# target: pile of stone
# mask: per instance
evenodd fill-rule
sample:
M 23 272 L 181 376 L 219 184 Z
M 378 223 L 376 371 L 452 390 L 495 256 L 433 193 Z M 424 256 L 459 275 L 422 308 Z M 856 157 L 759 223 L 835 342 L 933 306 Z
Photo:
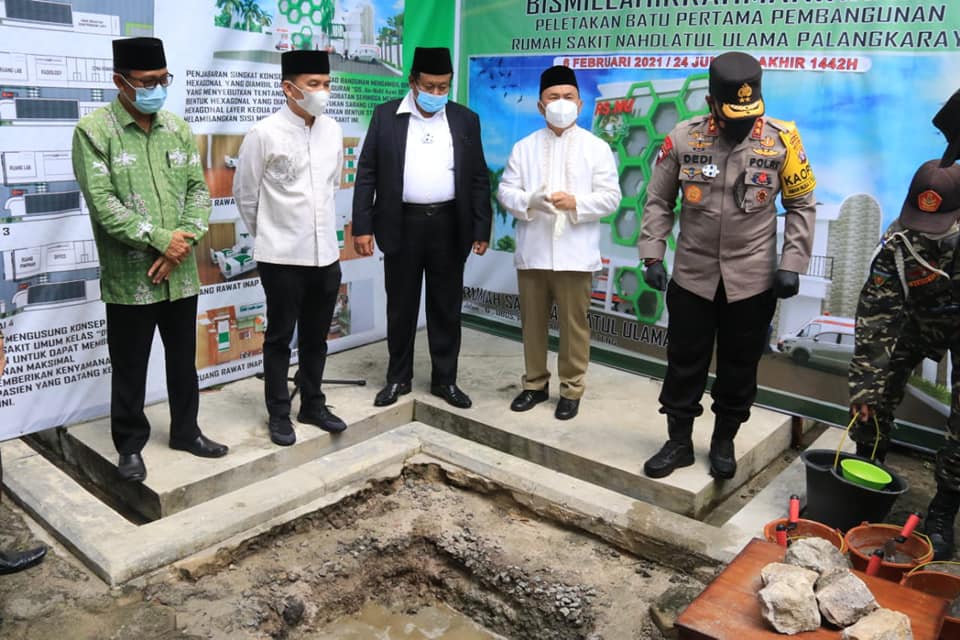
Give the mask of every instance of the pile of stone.
M 909 617 L 900 612 L 881 608 L 864 582 L 851 571 L 847 558 L 827 540 L 816 538 L 806 538 L 794 542 L 788 550 L 783 563 L 771 563 L 762 569 L 761 574 L 764 587 L 759 592 L 763 616 L 777 632 L 790 635 L 818 629 L 823 622 L 842 629 L 841 640 L 913 640 Z

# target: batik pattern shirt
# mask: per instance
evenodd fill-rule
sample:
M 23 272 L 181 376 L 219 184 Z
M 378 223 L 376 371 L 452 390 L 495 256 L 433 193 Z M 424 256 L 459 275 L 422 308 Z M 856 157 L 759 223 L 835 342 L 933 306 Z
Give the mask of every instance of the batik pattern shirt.
M 143 130 L 117 99 L 111 103 L 82 117 L 74 132 L 72 151 L 73 167 L 89 211 L 101 266 L 101 298 L 107 303 L 138 305 L 177 300 L 198 294 L 200 286 L 196 258 L 193 252 L 171 271 L 168 280 L 155 285 L 148 273 L 153 262 L 166 251 L 176 230 L 196 234 L 195 245 L 207 231 L 211 204 L 196 143 L 187 123 L 168 111 L 157 112 L 149 133 Z

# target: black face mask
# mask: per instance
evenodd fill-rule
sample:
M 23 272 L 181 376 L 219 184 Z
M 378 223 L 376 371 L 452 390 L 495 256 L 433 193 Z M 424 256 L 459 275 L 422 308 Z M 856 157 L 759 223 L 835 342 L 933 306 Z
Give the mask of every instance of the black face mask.
M 720 129 L 722 136 L 729 141 L 737 143 L 741 142 L 750 133 L 756 121 L 752 118 L 738 120 L 723 120 Z

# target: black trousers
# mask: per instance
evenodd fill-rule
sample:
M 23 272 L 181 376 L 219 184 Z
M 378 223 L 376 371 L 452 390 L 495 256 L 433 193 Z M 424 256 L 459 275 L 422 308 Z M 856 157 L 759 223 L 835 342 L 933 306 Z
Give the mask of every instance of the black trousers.
M 111 398 L 111 429 L 113 441 L 118 453 L 125 455 L 140 452 L 149 439 L 150 425 L 144 413 L 144 405 L 149 355 L 155 331 L 159 330 L 164 349 L 166 382 L 170 415 L 170 440 L 188 443 L 201 434 L 197 421 L 199 396 L 196 368 L 197 295 L 183 299 L 143 305 L 106 304 L 107 333 L 108 349 L 112 365 Z
M 307 413 L 318 411 L 326 403 L 321 387 L 327 352 L 327 339 L 341 281 L 341 267 L 339 261 L 323 267 L 311 267 L 258 262 L 258 269 L 266 296 L 267 324 L 263 349 L 264 361 L 265 401 L 269 417 L 289 417 L 291 401 L 288 386 L 288 374 L 294 328 L 298 328 L 298 352 L 301 411 Z
M 697 417 L 703 412 L 700 400 L 704 392 L 715 342 L 717 355 L 716 378 L 711 391 L 713 413 L 739 423 L 747 421 L 757 392 L 757 369 L 764 347 L 776 303 L 772 290 L 735 302 L 727 302 L 723 281 L 719 284 L 714 300 L 703 299 L 670 280 L 666 299 L 669 313 L 667 354 L 668 366 L 660 396 L 661 412 L 680 418 Z
M 433 215 L 411 212 L 404 213 L 404 244 L 402 250 L 384 256 L 385 282 L 387 301 L 387 335 L 389 358 L 387 383 L 405 383 L 412 380 L 414 350 L 422 282 L 425 276 L 425 306 L 429 347 L 432 365 L 431 384 L 455 384 L 457 376 L 457 362 L 461 341 L 461 308 L 463 292 L 463 275 L 465 258 L 460 249 L 455 210 L 452 206 Z

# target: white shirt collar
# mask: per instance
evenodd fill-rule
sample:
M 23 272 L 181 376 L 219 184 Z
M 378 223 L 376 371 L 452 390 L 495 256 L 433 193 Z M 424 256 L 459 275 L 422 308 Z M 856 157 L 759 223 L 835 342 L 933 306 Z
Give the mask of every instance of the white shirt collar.
M 396 112 L 398 114 L 404 114 L 409 113 L 413 117 L 417 118 L 424 121 L 433 121 L 438 118 L 445 121 L 446 107 L 435 114 L 430 118 L 424 117 L 416 106 L 414 95 L 412 90 L 408 90 L 406 95 L 399 105 Z
M 284 105 L 280 108 L 280 112 L 286 120 L 295 126 L 300 127 L 304 127 L 308 126 L 304 119 L 292 111 L 288 103 L 284 103 Z
M 558 137 L 553 130 L 546 126 L 543 129 L 545 135 L 552 141 L 559 141 L 568 139 L 574 135 L 573 132 L 579 129 L 579 125 L 575 123 L 574 125 L 564 130 Z

